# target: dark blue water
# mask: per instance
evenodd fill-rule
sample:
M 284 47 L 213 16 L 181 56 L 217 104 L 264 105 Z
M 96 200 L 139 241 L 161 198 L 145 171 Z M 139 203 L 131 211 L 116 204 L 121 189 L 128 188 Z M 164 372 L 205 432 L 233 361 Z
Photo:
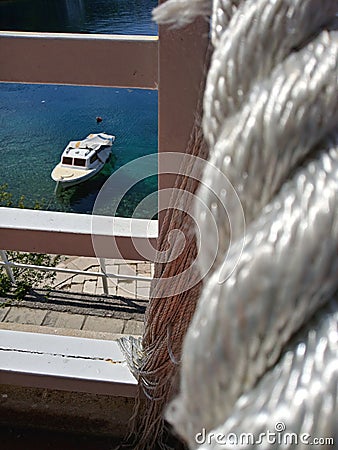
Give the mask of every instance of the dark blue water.
M 84 213 L 91 213 L 97 194 L 104 183 L 113 172 L 126 163 L 141 156 L 157 152 L 157 92 L 145 90 L 47 85 L 34 85 L 1 83 L 0 88 L 0 185 L 6 183 L 13 196 L 14 206 L 23 194 L 25 207 L 32 208 L 37 201 L 43 204 L 43 209 Z M 156 34 L 156 29 L 150 21 L 150 10 L 156 5 L 157 1 L 71 0 L 1 0 L 0 5 L 0 28 L 30 31 L 84 32 L 130 34 Z M 102 131 L 117 136 L 113 148 L 113 158 L 98 175 L 86 182 L 68 189 L 58 196 L 54 195 L 55 183 L 50 179 L 50 174 L 68 141 L 82 139 L 89 134 Z M 117 215 L 128 217 L 141 199 L 158 188 L 156 177 L 137 184 L 124 200 Z M 137 217 L 148 217 L 147 210 L 142 210 Z M 31 13 L 32 4 L 39 11 L 39 15 Z M 95 116 L 101 116 L 103 121 L 97 125 Z
M 0 30 L 6 30 L 27 31 L 93 33 L 118 34 L 134 34 L 157 35 L 157 26 L 151 22 L 151 10 L 158 4 L 157 0 L 0 0 Z

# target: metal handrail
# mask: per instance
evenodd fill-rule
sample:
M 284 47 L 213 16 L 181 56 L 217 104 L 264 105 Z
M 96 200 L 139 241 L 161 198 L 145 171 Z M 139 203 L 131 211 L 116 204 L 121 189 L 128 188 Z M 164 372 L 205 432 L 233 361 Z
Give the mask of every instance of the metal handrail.
M 4 266 L 8 276 L 13 284 L 15 284 L 15 279 L 11 268 L 22 268 L 30 270 L 39 270 L 49 272 L 55 272 L 68 273 L 76 275 L 84 275 L 101 277 L 103 280 L 103 288 L 105 294 L 109 294 L 108 287 L 107 278 L 112 278 L 124 280 L 141 281 L 151 282 L 153 278 L 151 277 L 147 277 L 134 275 L 118 274 L 113 273 L 104 271 L 97 272 L 63 268 L 37 265 L 20 263 L 10 262 L 7 257 L 6 251 L 0 250 L 0 257 L 3 261 L 0 261 L 0 266 Z M 100 259 L 100 263 L 101 271 L 104 267 L 103 263 Z

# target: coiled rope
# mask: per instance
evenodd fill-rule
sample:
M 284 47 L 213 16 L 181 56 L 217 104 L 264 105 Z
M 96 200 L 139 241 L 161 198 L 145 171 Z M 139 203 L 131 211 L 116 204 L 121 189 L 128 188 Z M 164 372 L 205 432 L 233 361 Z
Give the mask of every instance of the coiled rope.
M 209 159 L 196 195 L 203 201 L 195 204 L 199 237 L 197 257 L 202 274 L 212 267 L 206 278 L 193 319 L 185 338 L 182 355 L 179 394 L 167 410 L 166 417 L 191 448 L 198 447 L 197 435 L 206 429 L 207 438 L 201 449 L 222 449 L 234 447 L 217 441 L 216 435 L 251 433 L 256 436 L 269 430 L 281 432 L 275 426 L 282 423 L 286 431 L 320 437 L 333 436 L 338 419 L 338 302 L 336 298 L 338 283 L 338 191 L 337 77 L 338 37 L 336 29 L 337 0 L 169 0 L 153 12 L 158 22 L 183 26 L 199 15 L 211 15 L 211 39 L 214 49 L 204 95 L 203 114 L 203 132 L 209 147 Z M 168 341 L 180 357 L 181 335 L 167 336 L 168 324 L 183 314 L 173 309 L 173 303 L 162 305 L 161 318 L 157 309 L 161 303 L 156 300 L 148 311 L 144 343 L 150 343 L 146 352 L 130 340 L 122 342 L 132 367 L 138 372 L 146 393 L 161 393 L 161 397 L 149 397 L 155 407 L 143 423 L 147 426 L 138 448 L 152 448 L 149 438 L 152 431 L 157 432 L 152 413 L 162 409 L 164 400 L 169 399 L 168 389 L 170 378 L 175 372 L 167 365 L 171 358 Z M 224 174 L 233 185 L 243 207 L 238 209 L 237 197 L 224 189 Z M 306 444 L 291 442 L 273 448 L 306 448 Z M 262 448 L 260 444 L 252 442 L 246 446 L 235 445 L 235 448 Z M 241 223 L 243 209 L 247 226 L 246 233 Z M 210 233 L 214 221 L 219 235 Z M 151 364 L 156 355 L 161 355 L 158 364 Z M 168 308 L 171 312 L 167 323 L 165 313 Z
M 226 195 L 216 173 L 208 166 L 197 194 L 212 212 L 222 239 L 212 245 L 208 231 L 211 227 L 210 217 L 197 205 L 198 224 L 201 234 L 199 258 L 200 267 L 208 266 L 218 243 L 216 260 L 202 291 L 195 315 L 184 342 L 181 372 L 180 394 L 168 410 L 167 417 L 192 448 L 197 447 L 196 435 L 204 429 L 210 433 L 210 444 L 201 445 L 203 449 L 228 447 L 215 441 L 216 432 L 226 435 L 232 431 L 258 433 L 262 430 L 274 430 L 274 423 L 283 422 L 287 430 L 317 436 L 332 436 L 338 419 L 337 403 L 338 361 L 337 303 L 334 298 L 338 285 L 338 139 L 334 132 L 337 119 L 337 77 L 338 35 L 331 24 L 337 11 L 337 1 L 248 0 L 240 2 L 213 2 L 212 37 L 215 48 L 205 90 L 203 128 L 210 152 L 209 161 L 226 175 L 239 195 L 248 225 L 242 257 L 234 268 L 243 245 L 234 243 L 228 255 L 230 233 L 226 212 L 236 222 L 237 211 L 230 198 L 225 213 L 215 201 L 215 196 Z M 230 237 L 236 241 L 240 236 L 235 226 Z M 294 448 L 292 443 L 282 448 Z

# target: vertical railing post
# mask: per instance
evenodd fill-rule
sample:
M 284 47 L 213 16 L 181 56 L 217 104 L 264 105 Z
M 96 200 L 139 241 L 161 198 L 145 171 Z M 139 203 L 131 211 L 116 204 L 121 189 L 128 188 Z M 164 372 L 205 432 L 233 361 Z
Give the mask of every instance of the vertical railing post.
M 2 250 L 0 250 L 0 257 L 5 264 L 5 266 L 4 267 L 8 277 L 9 277 L 12 283 L 14 284 L 16 283 L 15 278 L 13 272 L 11 268 L 8 264 L 9 262 L 8 260 L 6 251 Z
M 107 278 L 106 272 L 106 268 L 105 259 L 103 258 L 99 258 L 98 257 L 101 271 L 102 272 L 106 275 L 103 278 L 102 276 L 103 288 L 104 292 L 107 296 L 109 294 L 109 290 Z
M 165 194 L 161 194 L 161 190 L 174 187 L 175 175 L 162 173 L 167 168 L 161 166 L 161 152 L 185 152 L 196 115 L 196 111 L 203 77 L 205 60 L 209 39 L 209 24 L 205 18 L 200 18 L 192 24 L 181 29 L 174 29 L 169 26 L 159 26 L 159 107 L 158 111 L 159 123 L 159 178 L 158 182 L 159 192 L 158 202 L 160 211 L 166 203 Z M 165 212 L 159 215 L 159 227 L 160 229 Z

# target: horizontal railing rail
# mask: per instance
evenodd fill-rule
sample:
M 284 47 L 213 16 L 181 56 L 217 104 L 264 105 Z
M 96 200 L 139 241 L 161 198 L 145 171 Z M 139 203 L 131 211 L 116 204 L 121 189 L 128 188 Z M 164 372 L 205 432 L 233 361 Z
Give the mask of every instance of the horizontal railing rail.
M 137 381 L 128 368 L 123 355 L 116 341 L 108 340 L 103 340 L 17 331 L 5 330 L 0 329 L 0 383 L 4 384 L 82 392 L 125 397 L 135 397 L 137 393 Z
M 102 272 L 86 271 L 75 269 L 70 269 L 55 267 L 47 266 L 43 266 L 28 264 L 0 261 L 0 266 L 15 268 L 21 268 L 33 270 L 37 270 L 53 272 L 68 273 L 76 275 L 82 275 L 95 276 L 105 278 L 109 278 L 109 277 L 123 280 L 138 281 L 144 281 L 151 282 L 153 278 L 151 277 L 117 274 L 110 272 Z
M 150 36 L 110 35 L 90 34 L 46 33 L 35 33 L 0 31 L 0 82 L 28 83 L 60 84 L 98 86 L 154 89 L 158 89 L 158 36 Z
M 158 220 L 126 218 L 46 211 L 1 207 L 0 212 L 0 249 L 42 253 L 110 258 L 132 260 L 148 260 L 147 251 L 141 252 L 142 248 L 155 247 L 158 234 Z

